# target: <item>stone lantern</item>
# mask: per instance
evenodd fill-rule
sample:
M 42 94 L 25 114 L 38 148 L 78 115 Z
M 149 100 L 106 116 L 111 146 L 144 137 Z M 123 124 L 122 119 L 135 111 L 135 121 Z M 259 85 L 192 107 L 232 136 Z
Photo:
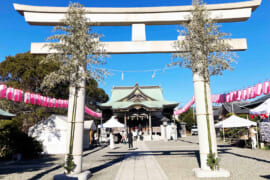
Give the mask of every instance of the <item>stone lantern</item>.
M 167 134 L 167 127 L 168 123 L 170 120 L 166 117 L 165 116 L 160 120 L 163 122 L 164 130 L 164 141 L 168 141 Z

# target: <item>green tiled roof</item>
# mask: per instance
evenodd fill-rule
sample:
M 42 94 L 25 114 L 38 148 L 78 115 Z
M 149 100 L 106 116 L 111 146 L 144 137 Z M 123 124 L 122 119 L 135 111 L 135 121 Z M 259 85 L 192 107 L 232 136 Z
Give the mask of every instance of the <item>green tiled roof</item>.
M 13 114 L 12 114 L 1 109 L 0 110 L 0 118 L 9 118 L 17 116 Z
M 162 108 L 165 106 L 176 106 L 179 104 L 176 102 L 171 102 L 164 100 L 162 89 L 160 86 L 138 86 L 137 84 L 133 87 L 114 87 L 111 92 L 111 97 L 109 101 L 105 103 L 100 104 L 101 109 L 107 108 L 118 109 L 125 109 L 135 105 L 139 105 L 144 106 L 150 108 Z M 138 90 L 144 95 L 153 100 L 147 100 L 136 102 L 122 100 L 133 94 L 136 90 Z

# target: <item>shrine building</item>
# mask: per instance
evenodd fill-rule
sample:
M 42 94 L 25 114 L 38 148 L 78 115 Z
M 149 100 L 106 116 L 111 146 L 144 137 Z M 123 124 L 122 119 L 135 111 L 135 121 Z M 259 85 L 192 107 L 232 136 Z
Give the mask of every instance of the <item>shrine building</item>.
M 172 119 L 174 108 L 178 106 L 177 102 L 166 101 L 163 96 L 163 89 L 159 86 L 139 86 L 137 83 L 135 86 L 129 87 L 114 87 L 111 91 L 111 97 L 109 101 L 105 103 L 99 104 L 99 106 L 102 111 L 103 117 L 103 121 L 107 120 L 113 115 L 118 118 L 119 122 L 124 123 L 127 128 L 131 130 L 135 130 L 135 128 L 139 128 L 146 135 L 159 132 L 160 134 L 160 126 L 162 123 L 161 119 L 166 116 L 168 119 Z

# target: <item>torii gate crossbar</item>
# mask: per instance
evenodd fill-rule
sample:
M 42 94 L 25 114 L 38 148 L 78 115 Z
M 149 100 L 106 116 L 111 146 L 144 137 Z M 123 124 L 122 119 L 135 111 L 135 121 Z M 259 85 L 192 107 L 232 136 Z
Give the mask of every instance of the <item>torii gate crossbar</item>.
M 193 8 L 192 6 L 172 6 L 170 7 L 155 7 L 133 8 L 85 8 L 86 12 L 86 17 L 92 22 L 88 25 L 109 26 L 120 26 L 118 25 L 132 26 L 132 41 L 124 42 L 103 42 L 105 49 L 108 54 L 125 54 L 148 53 L 172 53 L 176 52 L 173 46 L 173 41 L 146 41 L 145 29 L 145 25 L 157 25 L 180 24 L 188 21 L 188 15 L 190 15 Z M 194 85 L 197 117 L 199 133 L 199 138 L 201 169 L 195 173 L 197 177 L 225 177 L 230 175 L 228 171 L 213 172 L 209 171 L 209 167 L 207 165 L 207 155 L 209 153 L 206 123 L 202 117 L 206 115 L 206 110 L 202 105 L 204 94 L 198 90 L 202 87 L 201 78 L 195 74 L 193 78 L 198 80 L 198 82 L 194 82 Z M 206 9 L 210 12 L 210 17 L 217 22 L 236 22 L 248 20 L 250 17 L 252 12 L 261 5 L 261 0 L 251 0 L 243 2 L 206 5 Z M 45 7 L 14 4 L 14 8 L 22 15 L 25 17 L 26 22 L 32 25 L 62 25 L 62 20 L 68 8 L 66 7 Z M 74 154 L 74 161 L 76 165 L 75 173 L 80 173 L 82 170 L 82 135 L 83 127 L 81 122 L 83 122 L 83 116 L 80 116 L 76 121 L 77 134 L 80 134 L 74 141 L 74 146 L 76 154 Z M 247 49 L 246 39 L 230 39 L 226 41 L 232 46 L 231 51 L 242 51 Z M 31 48 L 31 53 L 36 54 L 42 54 L 55 53 L 44 46 L 45 43 L 32 43 Z M 210 103 L 209 107 L 210 119 L 212 119 L 210 125 L 212 130 L 211 137 L 216 140 L 212 112 L 212 104 Z M 213 142 L 213 149 L 217 148 L 216 142 Z M 183 49 L 177 52 L 188 51 Z M 73 99 L 69 99 L 69 102 L 73 102 Z M 72 114 L 70 108 L 68 114 Z M 80 96 L 82 102 L 84 98 Z M 83 114 L 83 110 L 79 112 Z M 83 109 L 83 107 L 77 107 Z

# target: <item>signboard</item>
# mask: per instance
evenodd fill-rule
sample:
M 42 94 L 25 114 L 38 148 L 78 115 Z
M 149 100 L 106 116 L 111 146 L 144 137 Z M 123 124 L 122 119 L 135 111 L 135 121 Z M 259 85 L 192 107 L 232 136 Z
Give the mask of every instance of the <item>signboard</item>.
M 266 142 L 270 142 L 270 122 L 261 122 L 259 126 L 260 130 L 260 133 L 261 141 Z
M 152 132 L 155 133 L 160 133 L 161 132 L 161 128 L 159 126 L 157 127 L 152 127 Z

